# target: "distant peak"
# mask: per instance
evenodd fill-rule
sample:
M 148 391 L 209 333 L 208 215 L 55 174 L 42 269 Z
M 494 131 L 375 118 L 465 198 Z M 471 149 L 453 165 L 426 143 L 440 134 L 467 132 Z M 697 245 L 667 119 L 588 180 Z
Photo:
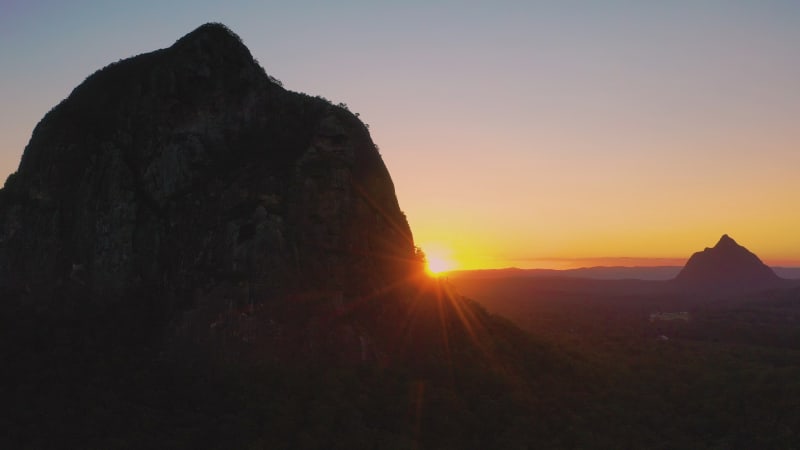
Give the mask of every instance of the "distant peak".
M 723 247 L 738 246 L 738 245 L 735 240 L 730 237 L 726 233 L 725 235 L 724 233 L 718 242 L 715 246 L 715 248 Z
M 771 286 L 779 281 L 777 275 L 754 254 L 744 247 L 740 245 L 728 235 L 724 234 L 713 248 L 706 248 L 701 252 L 694 253 L 676 278 L 678 282 L 688 286 L 716 287 L 720 289 L 761 288 Z

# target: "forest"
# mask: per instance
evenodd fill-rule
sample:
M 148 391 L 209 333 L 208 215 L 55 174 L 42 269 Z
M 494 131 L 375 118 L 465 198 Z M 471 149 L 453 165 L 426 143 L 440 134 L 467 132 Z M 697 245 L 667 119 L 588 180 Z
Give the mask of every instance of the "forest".
M 354 448 L 386 449 L 549 448 L 791 448 L 800 442 L 800 331 L 800 290 L 779 290 L 714 301 L 684 299 L 682 304 L 658 296 L 570 293 L 568 281 L 560 281 L 561 289 L 537 290 L 534 280 L 518 281 L 511 293 L 508 280 L 451 280 L 432 281 L 446 296 L 421 296 L 431 302 L 417 308 L 442 309 L 439 319 L 419 324 L 412 343 L 392 361 L 364 364 L 263 361 L 257 365 L 215 365 L 201 358 L 165 358 L 149 330 L 120 329 L 121 321 L 97 313 L 51 316 L 26 310 L 14 311 L 15 325 L 7 328 L 2 343 L 7 360 L 2 419 L 5 445 L 21 448 L 263 448 L 275 449 Z M 471 315 L 466 322 L 459 320 L 458 309 Z M 467 292 L 485 306 L 459 295 Z M 439 344 L 446 328 L 445 347 Z M 422 311 L 419 317 L 436 318 Z M 680 311 L 667 308 L 678 303 Z

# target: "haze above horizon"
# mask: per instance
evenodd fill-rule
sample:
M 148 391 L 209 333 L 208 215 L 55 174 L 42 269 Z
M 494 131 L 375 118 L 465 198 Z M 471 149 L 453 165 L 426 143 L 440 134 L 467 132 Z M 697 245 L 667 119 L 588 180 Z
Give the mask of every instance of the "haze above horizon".
M 88 0 L 70 4 L 49 1 L 3 2 L 0 9 L 0 178 L 14 171 L 35 124 L 91 73 L 117 60 L 167 46 L 204 22 L 222 22 L 239 35 L 269 74 L 281 80 L 286 88 L 346 103 L 367 123 L 388 167 L 417 241 L 424 249 L 444 252 L 457 269 L 508 267 L 568 268 L 592 265 L 662 265 L 666 261 L 683 261 L 727 233 L 771 266 L 800 266 L 800 210 L 797 206 L 800 159 L 800 3 L 786 1 L 606 2 L 588 5 L 582 2 L 408 2 L 389 6 L 359 2 L 191 2 L 151 1 L 117 4 Z

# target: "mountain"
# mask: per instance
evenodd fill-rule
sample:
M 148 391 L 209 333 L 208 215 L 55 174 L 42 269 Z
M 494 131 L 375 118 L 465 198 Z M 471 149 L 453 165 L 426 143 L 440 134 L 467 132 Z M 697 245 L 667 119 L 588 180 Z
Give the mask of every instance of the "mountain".
M 324 331 L 311 323 L 347 310 L 349 306 L 407 278 L 419 264 L 408 223 L 398 204 L 392 180 L 364 124 L 354 114 L 323 99 L 286 91 L 256 62 L 238 37 L 223 25 L 207 23 L 177 41 L 171 47 L 119 61 L 91 75 L 41 120 L 24 152 L 18 171 L 9 177 L 0 195 L 0 283 L 7 295 L 54 307 L 68 303 L 97 310 L 126 308 L 137 313 L 181 324 L 173 328 L 192 339 L 207 339 L 210 329 L 251 341 L 267 331 L 253 329 L 251 322 L 263 320 L 279 328 L 294 320 L 301 347 L 319 348 L 335 342 L 336 352 L 360 357 L 367 335 L 354 323 Z M 304 318 L 299 320 L 287 304 L 303 304 Z
M 713 248 L 706 248 L 702 251 L 693 254 L 675 278 L 675 283 L 682 287 L 702 289 L 747 290 L 773 287 L 781 285 L 783 280 L 779 277 L 754 254 L 725 234 Z

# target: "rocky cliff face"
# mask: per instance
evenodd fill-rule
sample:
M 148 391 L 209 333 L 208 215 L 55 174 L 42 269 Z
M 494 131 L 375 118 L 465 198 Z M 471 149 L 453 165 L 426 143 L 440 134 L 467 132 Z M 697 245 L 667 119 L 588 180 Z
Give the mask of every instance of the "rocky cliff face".
M 738 244 L 726 234 L 722 236 L 715 246 L 693 254 L 674 281 L 684 287 L 708 289 L 749 290 L 776 286 L 781 284 L 781 279 L 753 253 Z
M 323 329 L 313 324 L 340 315 L 351 306 L 402 280 L 418 269 L 410 228 L 398 205 L 391 178 L 365 127 L 353 114 L 322 99 L 286 91 L 262 70 L 236 35 L 222 25 L 205 24 L 170 47 L 114 63 L 90 76 L 38 123 L 17 170 L 0 193 L 0 284 L 7 297 L 42 304 L 138 305 L 154 314 L 172 317 L 175 334 L 203 340 L 218 337 L 245 342 L 287 339 L 287 329 L 300 330 L 295 338 L 309 348 L 324 342 L 347 340 L 353 352 L 365 358 L 370 337 L 353 321 Z

